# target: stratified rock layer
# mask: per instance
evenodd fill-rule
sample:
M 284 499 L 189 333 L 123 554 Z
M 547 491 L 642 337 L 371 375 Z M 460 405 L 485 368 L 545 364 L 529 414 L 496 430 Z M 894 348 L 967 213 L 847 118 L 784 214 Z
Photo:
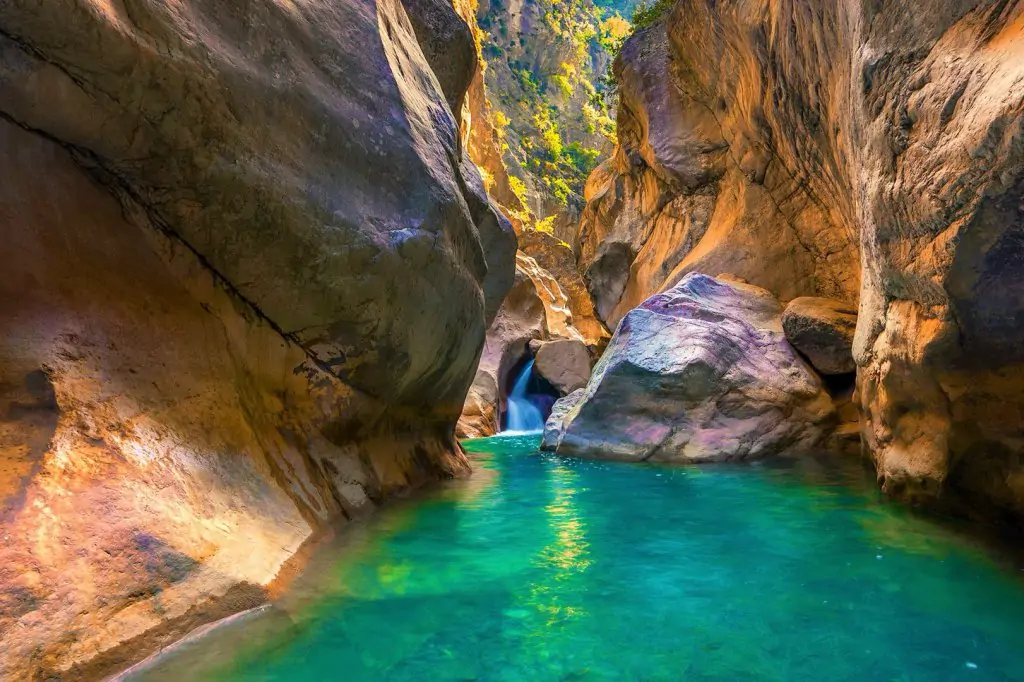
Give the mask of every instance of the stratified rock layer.
M 611 325 L 651 293 L 670 286 L 688 272 L 732 272 L 786 300 L 802 296 L 823 296 L 860 304 L 855 344 L 863 439 L 887 491 L 908 499 L 937 501 L 966 497 L 971 509 L 1024 514 L 1024 269 L 1024 3 L 1018 0 L 839 3 L 809 3 L 792 0 L 680 0 L 662 22 L 634 36 L 624 48 L 616 70 L 620 84 L 619 149 L 589 180 L 579 250 L 598 313 Z
M 833 403 L 818 378 L 786 341 L 781 326 L 781 306 L 766 290 L 693 273 L 671 289 L 648 299 L 624 317 L 580 399 L 566 411 L 564 402 L 547 431 L 546 442 L 557 442 L 557 454 L 633 460 L 700 462 L 746 459 L 809 449 L 825 438 L 833 416 Z
M 474 166 L 466 160 L 449 102 L 469 74 L 431 72 L 404 8 L 395 1 L 233 2 L 210 0 L 85 3 L 69 0 L 0 1 L 0 201 L 0 328 L 0 679 L 96 678 L 206 621 L 263 600 L 265 587 L 312 529 L 326 521 L 363 512 L 393 492 L 468 469 L 452 435 L 490 321 L 512 282 L 515 240 L 508 223 L 492 211 Z M 469 33 L 452 25 L 448 47 L 464 56 Z
M 576 256 L 569 245 L 550 234 L 532 229 L 524 229 L 518 233 L 519 248 L 522 252 L 531 257 L 544 269 L 552 275 L 568 298 L 568 304 L 573 316 L 573 325 L 582 336 L 590 348 L 595 351 L 602 350 L 610 337 L 608 330 L 596 316 L 591 296 L 578 270 Z

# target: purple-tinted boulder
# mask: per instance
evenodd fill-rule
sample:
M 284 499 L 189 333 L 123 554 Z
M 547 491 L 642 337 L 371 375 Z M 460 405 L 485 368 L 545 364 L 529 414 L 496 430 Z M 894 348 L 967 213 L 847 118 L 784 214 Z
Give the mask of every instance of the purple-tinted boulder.
M 786 341 L 781 324 L 782 309 L 771 293 L 751 285 L 692 273 L 671 289 L 653 296 L 625 315 L 580 399 L 561 416 L 560 435 L 552 432 L 560 426 L 552 423 L 548 443 L 557 443 L 557 454 L 632 460 L 703 462 L 745 459 L 812 448 L 826 436 L 834 416 L 834 407 L 819 378 Z

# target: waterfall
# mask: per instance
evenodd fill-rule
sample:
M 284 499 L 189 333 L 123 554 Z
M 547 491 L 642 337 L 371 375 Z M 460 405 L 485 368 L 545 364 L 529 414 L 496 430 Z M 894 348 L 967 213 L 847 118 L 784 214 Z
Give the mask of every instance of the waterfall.
M 507 416 L 505 432 L 529 432 L 542 430 L 544 426 L 544 419 L 540 410 L 531 400 L 527 392 L 527 388 L 534 364 L 532 357 L 525 365 L 517 378 L 507 399 Z

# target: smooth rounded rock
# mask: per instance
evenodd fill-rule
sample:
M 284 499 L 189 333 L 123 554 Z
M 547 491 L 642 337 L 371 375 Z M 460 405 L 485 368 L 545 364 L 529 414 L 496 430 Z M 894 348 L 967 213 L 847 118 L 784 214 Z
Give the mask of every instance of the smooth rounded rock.
M 589 352 L 581 341 L 570 339 L 561 339 L 542 344 L 536 352 L 534 370 L 554 387 L 564 396 L 586 385 L 591 373 L 591 364 Z
M 561 426 L 554 419 L 549 429 L 558 454 L 643 461 L 708 462 L 754 458 L 809 449 L 823 440 L 832 424 L 835 409 L 819 378 L 785 340 L 780 321 L 781 307 L 771 294 L 755 286 L 693 274 L 666 292 L 651 297 L 624 317 L 576 405 L 560 404 Z

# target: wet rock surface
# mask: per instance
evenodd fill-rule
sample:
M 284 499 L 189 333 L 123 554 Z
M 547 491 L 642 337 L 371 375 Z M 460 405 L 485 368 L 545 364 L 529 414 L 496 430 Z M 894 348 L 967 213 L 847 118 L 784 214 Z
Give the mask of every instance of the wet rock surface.
M 585 395 L 585 388 L 580 388 L 561 398 L 553 404 L 551 413 L 545 423 L 543 431 L 541 447 L 544 450 L 553 451 L 557 449 L 565 430 L 565 421 L 570 412 L 578 405 Z
M 767 291 L 750 285 L 693 274 L 672 288 L 647 300 L 624 317 L 577 404 L 566 401 L 560 406 L 562 436 L 557 438 L 558 418 L 550 421 L 551 439 L 558 440 L 557 454 L 645 461 L 704 462 L 755 458 L 810 449 L 825 439 L 835 417 L 832 401 L 816 374 L 787 343 L 781 327 L 781 306 Z

